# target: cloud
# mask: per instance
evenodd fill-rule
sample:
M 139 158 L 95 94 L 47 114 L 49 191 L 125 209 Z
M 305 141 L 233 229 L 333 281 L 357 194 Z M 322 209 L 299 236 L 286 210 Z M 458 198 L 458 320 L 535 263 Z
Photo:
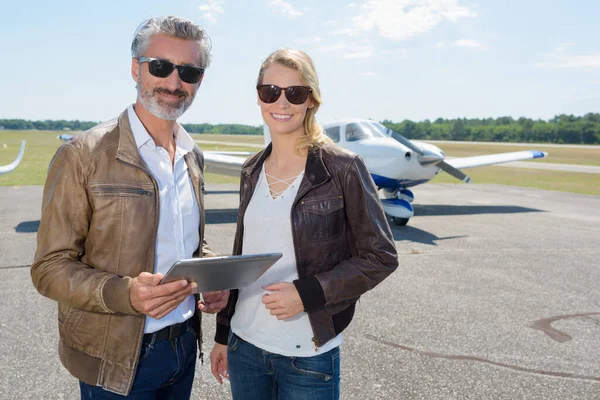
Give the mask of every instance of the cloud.
M 350 43 L 338 42 L 333 44 L 321 46 L 316 50 L 320 52 L 334 53 L 346 59 L 360 59 L 369 58 L 373 56 L 374 51 L 373 46 L 367 45 L 363 42 L 358 42 Z
M 353 35 L 374 30 L 384 37 L 393 40 L 402 40 L 430 31 L 443 21 L 448 20 L 454 23 L 463 18 L 473 18 L 477 16 L 474 10 L 466 6 L 460 6 L 457 0 L 365 0 L 361 7 L 363 12 L 352 19 L 352 27 L 337 32 L 344 34 Z
M 370 77 L 377 76 L 377 74 L 373 72 L 364 72 L 359 75 Z
M 460 39 L 462 40 L 457 40 L 451 45 L 454 47 L 458 47 L 475 49 L 479 49 L 483 50 L 486 49 L 486 46 L 472 39 Z
M 553 54 L 547 57 L 547 61 L 534 64 L 536 66 L 541 68 L 560 69 L 600 69 L 600 53 L 576 54 L 568 54 L 566 50 L 574 45 L 570 43 L 563 43 L 558 46 Z
M 303 45 L 314 43 L 318 43 L 322 41 L 322 39 L 321 38 L 317 36 L 318 37 L 305 38 L 299 39 L 295 41 L 296 44 Z
M 269 0 L 269 6 L 271 7 L 272 11 L 276 13 L 281 14 L 287 17 L 292 18 L 298 17 L 303 15 L 303 12 L 300 11 L 293 7 L 290 3 L 283 0 Z
M 347 59 L 360 59 L 371 58 L 373 55 L 373 50 L 371 47 L 367 47 L 363 46 L 363 47 L 356 48 L 356 47 L 351 51 L 345 54 L 344 53 L 344 58 Z
M 339 41 L 336 43 L 328 44 L 324 44 L 316 48 L 316 51 L 328 53 L 334 56 L 346 59 L 363 59 L 372 58 L 384 63 L 393 63 L 408 58 L 408 52 L 405 48 L 379 49 L 371 43 L 371 41 L 367 39 L 362 39 L 360 40 L 352 40 L 347 42 L 343 41 Z
M 342 42 L 339 42 L 334 44 L 319 47 L 316 51 L 323 52 L 327 52 L 343 50 L 349 47 L 348 46 L 347 44 Z
M 224 0 L 207 0 L 207 4 L 204 4 L 197 7 L 203 13 L 202 18 L 213 24 L 217 22 L 218 13 L 219 14 L 225 13 L 222 7 Z

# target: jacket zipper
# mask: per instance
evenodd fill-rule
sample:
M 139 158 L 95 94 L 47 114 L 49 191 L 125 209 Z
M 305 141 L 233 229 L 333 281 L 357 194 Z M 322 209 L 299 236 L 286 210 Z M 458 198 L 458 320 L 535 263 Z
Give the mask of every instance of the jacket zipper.
M 140 188 L 127 188 L 107 187 L 94 187 L 96 188 L 92 188 L 92 192 L 99 192 L 122 193 L 127 193 L 151 196 L 153 195 L 153 192 Z
M 322 182 L 321 184 L 314 186 L 309 187 L 299 194 L 297 194 L 296 198 L 293 203 L 290 212 L 290 223 L 292 223 L 293 211 L 300 199 L 310 191 L 324 184 L 326 182 Z M 298 267 L 298 249 L 295 231 L 293 224 L 292 225 L 292 234 L 296 263 L 296 267 L 299 278 L 301 278 L 300 271 Z M 306 313 L 308 317 L 311 327 L 314 336 L 313 336 L 312 340 L 315 346 L 315 352 L 317 352 L 319 345 L 319 341 L 315 332 L 314 325 L 310 313 Z M 301 204 L 305 203 L 302 200 Z
M 158 185 L 156 181 L 149 171 L 137 165 L 122 160 L 116 159 L 118 161 L 131 166 L 138 169 L 144 173 L 149 176 L 153 184 L 155 191 L 154 193 L 147 191 L 143 189 L 134 189 L 136 190 L 140 190 L 148 192 L 147 196 L 154 195 L 156 211 L 154 236 L 153 237 L 153 243 L 156 243 L 157 232 L 158 230 L 160 204 L 159 203 L 158 189 Z M 143 319 L 143 323 L 142 323 L 137 346 L 137 353 L 139 354 L 141 347 L 143 339 L 146 316 L 142 315 Z M 130 379 L 127 390 L 129 392 L 133 385 L 133 379 Z M 139 355 L 135 362 L 133 370 L 135 371 L 139 363 Z M 152 260 L 152 265 L 154 265 L 156 257 L 156 253 L 155 251 Z
M 314 341 L 315 348 L 315 352 L 318 352 L 319 342 L 318 338 L 316 336 L 312 338 L 313 343 Z

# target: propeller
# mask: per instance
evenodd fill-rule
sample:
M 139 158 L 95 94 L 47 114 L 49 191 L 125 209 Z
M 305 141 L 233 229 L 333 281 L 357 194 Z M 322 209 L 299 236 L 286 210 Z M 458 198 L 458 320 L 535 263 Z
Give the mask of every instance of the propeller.
M 471 182 L 471 178 L 458 169 L 454 167 L 442 160 L 437 165 L 438 167 L 454 177 L 466 183 L 470 183 Z
M 456 178 L 466 183 L 470 183 L 471 179 L 465 174 L 463 172 L 447 163 L 443 160 L 443 156 L 430 151 L 425 151 L 417 145 L 397 132 L 391 131 L 388 127 L 388 132 L 390 132 L 392 138 L 393 138 L 414 152 L 419 155 L 419 163 L 422 165 L 434 164 L 447 173 Z

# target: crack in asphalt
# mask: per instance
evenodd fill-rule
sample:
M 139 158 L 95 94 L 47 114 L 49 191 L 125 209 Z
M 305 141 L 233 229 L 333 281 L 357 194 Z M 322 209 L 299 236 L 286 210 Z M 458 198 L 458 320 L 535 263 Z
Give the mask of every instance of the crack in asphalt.
M 598 315 L 600 315 L 600 312 L 589 312 L 587 313 L 583 313 L 562 315 L 538 320 L 534 321 L 530 327 L 534 329 L 542 331 L 545 334 L 552 339 L 560 343 L 572 340 L 572 337 L 566 333 L 552 327 L 551 324 L 556 321 L 560 320 L 576 318 L 582 318 Z
M 19 266 L 0 266 L 0 270 L 5 269 L 14 269 L 25 268 L 29 268 L 32 266 L 30 265 L 21 265 Z
M 448 355 L 420 350 L 381 339 L 373 335 L 369 334 L 365 335 L 367 339 L 392 347 L 411 352 L 420 355 L 433 358 L 437 358 L 450 360 L 471 361 L 483 363 L 503 368 L 540 375 L 589 381 L 600 382 L 600 377 L 589 376 L 572 373 L 548 371 L 533 369 L 494 361 L 474 356 L 458 355 Z

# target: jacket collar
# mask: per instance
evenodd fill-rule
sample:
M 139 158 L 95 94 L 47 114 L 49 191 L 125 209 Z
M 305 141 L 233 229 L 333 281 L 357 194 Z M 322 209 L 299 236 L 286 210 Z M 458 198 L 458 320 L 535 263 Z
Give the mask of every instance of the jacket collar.
M 309 150 L 305 170 L 305 177 L 310 182 L 310 186 L 318 186 L 330 179 L 331 176 L 323 160 L 323 152 L 321 146 L 314 146 Z M 247 178 L 255 173 L 264 163 L 266 159 L 270 154 L 272 150 L 272 143 L 270 143 L 258 157 L 250 161 L 242 171 L 242 175 Z
M 139 154 L 137 145 L 132 131 L 127 109 L 118 116 L 119 141 L 117 151 L 116 158 L 122 161 L 133 165 L 149 173 L 145 163 Z
M 133 133 L 128 115 L 127 109 L 118 116 L 119 140 L 116 158 L 122 161 L 135 166 L 146 172 L 148 175 L 152 175 L 139 153 L 137 144 Z M 203 182 L 201 178 L 202 172 L 202 166 L 197 158 L 196 145 L 190 150 L 184 156 L 195 192 L 197 198 L 198 204 L 202 204 L 200 194 L 204 186 Z

